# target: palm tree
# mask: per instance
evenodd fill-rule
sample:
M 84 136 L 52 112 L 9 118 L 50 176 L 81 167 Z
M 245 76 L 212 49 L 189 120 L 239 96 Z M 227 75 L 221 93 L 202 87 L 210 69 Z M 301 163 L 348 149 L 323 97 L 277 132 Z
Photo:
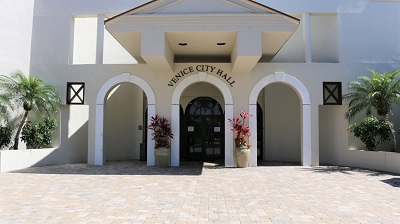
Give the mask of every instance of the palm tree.
M 343 96 L 344 100 L 350 100 L 349 105 L 349 109 L 345 114 L 346 118 L 350 120 L 355 116 L 361 112 L 365 110 L 367 116 L 370 116 L 372 112 L 372 109 L 375 109 L 378 115 L 385 119 L 387 118 L 387 116 L 391 111 L 393 103 L 400 104 L 400 80 L 397 78 L 400 73 L 400 69 L 387 73 L 380 74 L 371 69 L 372 74 L 371 78 L 364 76 L 358 77 L 362 82 L 353 81 L 348 84 L 348 89 L 356 91 L 351 93 L 346 94 Z
M 5 94 L 0 94 L 0 123 L 1 125 L 3 121 L 6 122 L 9 120 L 10 116 L 9 112 L 9 108 L 11 108 L 10 100 L 8 98 Z
M 39 118 L 47 117 L 58 113 L 59 108 L 62 103 L 60 96 L 56 88 L 50 85 L 46 85 L 43 80 L 39 78 L 27 77 L 20 71 L 17 71 L 9 77 L 5 76 L 0 76 L 0 88 L 4 93 L 5 96 L 10 99 L 12 104 L 17 108 L 23 107 L 24 113 L 21 121 L 19 124 L 14 140 L 14 149 L 18 149 L 19 137 L 22 128 L 30 111 L 33 111 L 35 115 Z
M 384 120 L 388 121 L 388 114 L 391 113 L 393 104 L 400 104 L 400 80 L 397 78 L 400 73 L 400 69 L 387 73 L 380 74 L 371 69 L 372 76 L 370 78 L 365 76 L 358 77 L 362 82 L 353 81 L 348 84 L 349 89 L 354 91 L 354 92 L 343 95 L 344 100 L 350 100 L 348 110 L 345 114 L 345 116 L 349 121 L 356 116 L 356 115 L 365 110 L 367 116 L 371 116 L 373 108 L 376 112 Z M 393 152 L 396 144 L 395 136 L 395 132 L 392 128 L 392 136 L 393 140 L 392 145 L 392 150 Z

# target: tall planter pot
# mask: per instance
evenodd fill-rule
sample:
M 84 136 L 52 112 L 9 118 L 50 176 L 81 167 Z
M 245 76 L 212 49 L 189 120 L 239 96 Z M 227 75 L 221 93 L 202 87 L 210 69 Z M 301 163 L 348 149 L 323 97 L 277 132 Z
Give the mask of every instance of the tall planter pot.
M 170 166 L 170 148 L 163 147 L 159 147 L 154 150 L 155 157 L 155 161 L 156 167 L 165 167 Z
M 247 168 L 249 164 L 250 158 L 250 148 L 248 147 L 237 147 L 235 151 L 235 156 L 237 167 L 242 168 Z

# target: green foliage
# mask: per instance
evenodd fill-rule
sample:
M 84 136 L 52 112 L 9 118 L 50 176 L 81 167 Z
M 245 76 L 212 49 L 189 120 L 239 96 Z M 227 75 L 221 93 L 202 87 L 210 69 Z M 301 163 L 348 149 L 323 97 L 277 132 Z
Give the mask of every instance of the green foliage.
M 359 124 L 356 123 L 349 126 L 349 131 L 353 133 L 357 137 L 366 145 L 367 150 L 371 151 L 375 151 L 377 145 L 381 143 L 386 141 L 390 141 L 391 137 L 394 133 L 393 124 L 386 119 L 384 120 L 378 120 L 376 117 L 372 116 L 371 117 L 367 117 L 364 121 Z
M 10 144 L 11 142 L 12 132 L 11 128 L 7 127 L 4 127 L 0 125 L 0 150 L 3 146 L 4 147 Z
M 25 125 L 22 130 L 22 134 L 21 138 L 26 144 L 28 149 L 38 148 L 42 148 L 52 143 L 53 141 L 52 137 L 56 127 L 56 120 L 54 119 L 50 119 L 46 118 L 43 122 L 30 123 L 30 122 L 26 124 Z
M 370 116 L 372 112 L 372 109 L 376 110 L 377 114 L 384 117 L 388 115 L 391 111 L 393 103 L 400 103 L 400 81 L 397 76 L 400 74 L 400 70 L 395 70 L 391 72 L 382 74 L 378 73 L 371 69 L 372 74 L 370 78 L 365 76 L 358 77 L 362 82 L 353 81 L 348 84 L 348 88 L 355 91 L 354 92 L 343 95 L 344 100 L 350 100 L 349 104 L 349 108 L 345 115 L 347 119 L 351 120 L 354 116 L 363 111 L 366 110 L 366 115 Z
M 58 113 L 59 107 L 62 103 L 61 99 L 57 90 L 57 89 L 50 85 L 46 85 L 42 79 L 35 77 L 30 76 L 26 77 L 21 71 L 17 71 L 10 77 L 4 76 L 0 76 L 0 87 L 4 93 L 3 95 L 10 99 L 12 103 L 18 107 L 23 107 L 24 110 L 29 111 L 33 111 L 36 116 L 43 118 L 48 117 L 54 114 Z
M 15 135 L 13 148 L 18 149 L 19 136 L 29 112 L 32 111 L 39 118 L 49 117 L 54 114 L 57 114 L 62 103 L 60 96 L 56 88 L 50 85 L 46 85 L 42 79 L 31 77 L 33 76 L 26 77 L 21 71 L 17 71 L 9 77 L 5 76 L 0 76 L 0 93 L 5 99 L 9 99 L 10 103 L 17 108 L 23 108 L 25 112 L 20 122 Z
M 8 121 L 10 116 L 9 111 L 9 110 L 11 107 L 10 101 L 7 96 L 3 93 L 0 92 L 0 123 L 2 122 L 6 122 Z

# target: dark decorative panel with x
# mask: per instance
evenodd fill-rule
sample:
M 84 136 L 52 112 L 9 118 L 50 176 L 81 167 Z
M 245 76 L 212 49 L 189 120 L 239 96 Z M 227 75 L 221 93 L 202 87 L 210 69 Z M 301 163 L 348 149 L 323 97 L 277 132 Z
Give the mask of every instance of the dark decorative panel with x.
M 67 85 L 67 104 L 84 104 L 85 84 L 84 82 L 68 82 Z
M 342 89 L 341 82 L 323 82 L 323 104 L 326 105 L 342 105 Z

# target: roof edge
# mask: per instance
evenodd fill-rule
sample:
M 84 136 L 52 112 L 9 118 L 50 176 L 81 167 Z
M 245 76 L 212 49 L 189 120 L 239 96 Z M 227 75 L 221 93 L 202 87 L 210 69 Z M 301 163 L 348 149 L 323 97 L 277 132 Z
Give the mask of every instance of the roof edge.
M 298 22 L 299 23 L 300 23 L 300 19 L 299 19 L 288 14 L 282 12 L 273 8 L 272 8 L 260 3 L 253 0 L 247 0 L 247 1 L 260 6 L 268 9 L 275 12 L 294 20 Z
M 275 12 L 291 19 L 297 22 L 298 23 L 300 23 L 300 19 L 297 18 L 282 12 L 278 10 L 272 8 L 260 3 L 253 0 L 244 0 L 252 4 L 254 4 L 260 6 L 269 10 Z M 133 11 L 137 10 L 146 6 L 154 3 L 159 1 L 161 0 L 153 0 L 146 3 L 131 9 L 119 14 L 108 19 L 104 21 L 104 24 L 108 23 L 113 20 L 117 18 L 130 13 Z
M 104 21 L 104 25 L 105 24 L 111 21 L 112 20 L 113 20 L 126 14 L 129 14 L 131 12 L 146 6 L 155 3 L 153 2 L 161 1 L 159 0 L 153 0 L 148 2 L 133 8 L 121 13 L 114 16 Z

